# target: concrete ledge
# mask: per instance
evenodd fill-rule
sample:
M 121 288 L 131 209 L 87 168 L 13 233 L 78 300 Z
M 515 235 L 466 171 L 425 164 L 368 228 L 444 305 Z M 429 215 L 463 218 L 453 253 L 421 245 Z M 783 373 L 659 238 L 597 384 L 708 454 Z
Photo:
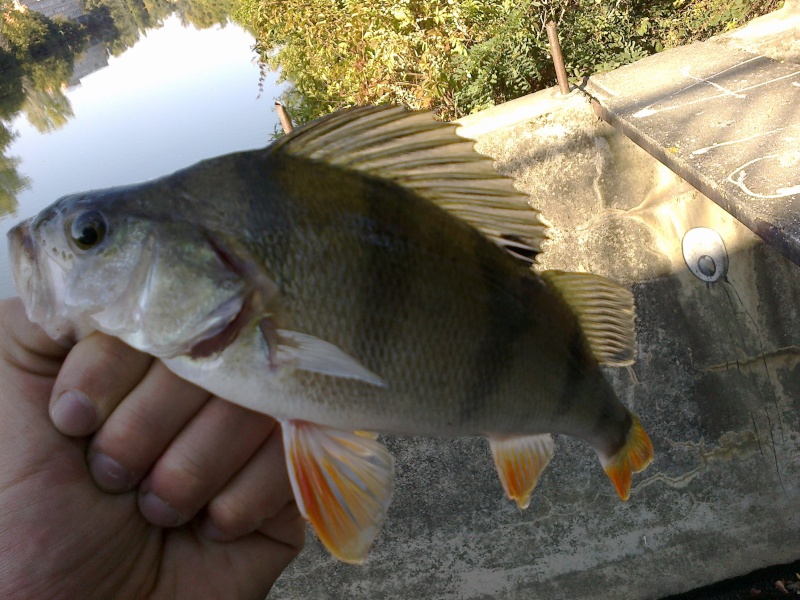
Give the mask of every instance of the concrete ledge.
M 658 54 L 608 73 L 591 76 L 587 90 L 597 99 L 598 113 L 739 220 L 792 261 L 800 265 L 800 79 L 800 65 L 780 62 L 717 43 L 708 42 L 693 44 Z
M 457 133 L 466 138 L 475 139 L 490 132 L 509 127 L 558 111 L 565 107 L 574 106 L 576 102 L 582 102 L 580 91 L 576 90 L 567 95 L 561 94 L 556 86 L 528 95 L 462 118 L 454 122 L 461 125 Z

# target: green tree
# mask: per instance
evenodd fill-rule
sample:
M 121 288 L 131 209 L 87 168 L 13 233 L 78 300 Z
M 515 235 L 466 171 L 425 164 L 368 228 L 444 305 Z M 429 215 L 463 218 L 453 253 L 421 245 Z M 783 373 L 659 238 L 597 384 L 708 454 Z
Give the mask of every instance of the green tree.
M 16 195 L 30 185 L 30 180 L 18 173 L 19 158 L 7 156 L 7 149 L 16 136 L 4 123 L 0 121 L 0 217 L 16 212 L 18 205 Z
M 22 82 L 24 73 L 16 57 L 4 49 L 0 47 L 0 120 L 10 119 L 20 108 L 24 100 L 23 82 Z
M 599 0 L 243 0 L 235 18 L 257 31 L 257 47 L 264 69 L 280 69 L 282 78 L 294 85 L 283 99 L 299 123 L 344 106 L 367 103 L 398 102 L 417 108 L 432 108 L 445 118 L 454 118 L 553 85 L 555 78 L 544 29 L 549 20 L 557 22 L 568 71 L 573 79 L 616 67 L 686 41 L 703 38 L 775 8 L 779 0 L 617 0 L 610 2 Z
M 3 0 L 0 36 L 0 215 L 13 212 L 17 205 L 16 195 L 30 184 L 29 180 L 18 172 L 19 159 L 8 155 L 8 149 L 14 137 L 9 124 L 19 111 L 25 111 L 29 121 L 41 131 L 48 131 L 63 125 L 73 113 L 62 88 L 72 73 L 75 53 L 82 51 L 87 41 L 87 34 L 79 24 L 63 19 L 50 19 L 33 11 L 15 11 L 7 0 Z
M 224 26 L 236 10 L 239 4 L 238 0 L 176 0 L 175 6 L 182 23 L 186 26 L 190 24 L 199 29 L 205 29 L 217 25 Z
M 74 115 L 71 105 L 61 85 L 57 86 L 44 85 L 30 82 L 52 79 L 57 80 L 63 78 L 63 70 L 60 75 L 57 69 L 65 67 L 62 63 L 48 69 L 46 65 L 39 63 L 32 79 L 27 81 L 25 88 L 25 100 L 22 109 L 30 123 L 41 133 L 54 131 L 64 126 Z M 66 71 L 67 78 L 71 75 L 71 68 Z
M 41 131 L 49 131 L 63 126 L 72 115 L 72 109 L 62 89 L 72 75 L 75 53 L 85 48 L 86 36 L 78 24 L 61 19 L 52 20 L 32 11 L 14 13 L 5 23 L 3 34 L 22 72 L 21 87 L 24 93 L 24 100 L 20 107 L 27 115 L 29 121 Z
M 115 37 L 108 41 L 108 47 L 112 55 L 117 56 L 136 43 L 139 39 L 142 32 L 160 25 L 161 21 L 174 10 L 164 2 L 152 2 L 147 4 L 142 0 L 84 0 L 85 10 L 91 13 L 98 11 L 106 11 L 113 23 L 115 31 Z
M 22 65 L 53 56 L 57 56 L 70 61 L 75 53 L 82 51 L 87 41 L 87 36 L 79 24 L 59 17 L 52 19 L 32 10 L 26 11 L 11 11 L 5 15 L 2 33 L 10 50 Z

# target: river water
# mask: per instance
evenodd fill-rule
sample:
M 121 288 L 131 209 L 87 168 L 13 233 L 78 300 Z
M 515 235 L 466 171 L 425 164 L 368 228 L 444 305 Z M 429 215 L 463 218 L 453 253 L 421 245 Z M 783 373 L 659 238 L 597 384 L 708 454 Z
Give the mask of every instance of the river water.
M 63 127 L 48 133 L 40 133 L 21 115 L 11 124 L 19 135 L 6 152 L 19 159 L 18 172 L 30 180 L 29 188 L 17 194 L 18 206 L 14 213 L 0 216 L 0 298 L 15 295 L 5 240 L 7 231 L 20 220 L 28 218 L 64 194 L 138 182 L 169 173 L 204 158 L 267 145 L 278 123 L 273 100 L 281 93 L 274 74 L 268 74 L 259 92 L 259 72 L 251 34 L 233 23 L 201 30 L 182 25 L 177 17 L 169 17 L 160 28 L 147 31 L 136 44 L 118 57 L 108 57 L 108 65 L 81 78 L 80 83 L 66 91 L 74 115 Z

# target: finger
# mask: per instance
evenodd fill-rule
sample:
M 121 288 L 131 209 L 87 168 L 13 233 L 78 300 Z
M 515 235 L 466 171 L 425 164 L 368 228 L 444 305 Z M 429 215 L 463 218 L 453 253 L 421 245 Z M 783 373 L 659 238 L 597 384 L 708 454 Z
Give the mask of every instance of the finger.
M 88 462 L 92 476 L 100 488 L 110 492 L 123 492 L 134 488 L 150 470 L 175 437 L 210 398 L 208 392 L 181 379 L 168 370 L 161 361 L 154 361 L 144 377 L 116 408 L 92 439 L 88 454 Z
M 207 514 L 204 519 L 201 530 L 207 538 L 217 541 L 229 541 L 257 530 L 268 520 L 274 518 L 288 503 L 293 501 L 293 495 L 287 471 L 280 427 L 276 427 L 266 442 L 243 468 L 208 505 Z
M 140 487 L 139 504 L 140 510 L 147 520 L 156 525 L 163 527 L 177 526 L 187 522 L 237 473 L 269 436 L 275 425 L 275 421 L 269 417 L 213 397 L 178 436 L 158 461 Z
M 74 346 L 67 357 L 54 385 L 50 403 L 50 415 L 54 424 L 62 433 L 72 436 L 86 436 L 96 431 L 121 401 L 143 377 L 153 360 L 150 356 L 137 351 L 115 338 L 95 332 Z
M 19 298 L 11 298 L 0 301 L 0 334 L 2 341 L 0 348 L 4 360 L 32 374 L 53 377 L 57 373 L 68 350 L 54 341 L 37 325 L 30 322 L 27 318 L 23 304 Z
M 262 523 L 256 531 L 267 537 L 291 548 L 295 548 L 299 552 L 302 548 L 304 544 L 307 527 L 306 522 L 302 517 L 295 501 L 291 500 L 275 515 Z
M 174 543 L 165 550 L 153 597 L 174 597 L 176 590 L 180 590 L 184 598 L 204 598 L 209 595 L 208 578 L 213 578 L 216 590 L 226 590 L 229 596 L 234 589 L 237 598 L 264 598 L 283 571 L 302 549 L 306 527 L 303 521 L 291 513 L 297 509 L 288 505 L 286 510 L 276 517 L 274 527 L 249 534 L 231 543 L 217 543 L 205 539 L 192 527 L 168 531 L 167 538 Z M 190 565 L 203 565 L 205 577 L 199 576 L 196 568 Z

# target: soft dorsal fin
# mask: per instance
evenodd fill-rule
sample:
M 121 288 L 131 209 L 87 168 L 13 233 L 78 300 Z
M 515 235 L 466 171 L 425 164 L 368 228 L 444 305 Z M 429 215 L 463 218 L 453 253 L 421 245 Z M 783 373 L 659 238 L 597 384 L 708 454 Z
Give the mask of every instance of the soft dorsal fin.
M 291 132 L 273 144 L 269 151 L 310 159 L 394 181 L 442 207 L 469 223 L 512 255 L 532 264 L 541 249 L 540 244 L 546 237 L 546 226 L 537 210 L 530 206 L 527 195 L 515 189 L 512 180 L 495 171 L 492 160 L 474 151 L 474 142 L 456 135 L 457 125 L 437 122 L 428 111 L 413 112 L 397 104 L 346 109 L 323 117 Z
M 541 272 L 541 275 L 552 288 L 556 289 L 573 310 L 595 356 L 600 363 L 611 366 L 631 366 L 635 361 L 636 340 L 635 335 L 635 312 L 633 296 L 631 292 L 617 283 L 602 276 L 586 273 L 575 273 L 553 270 Z

